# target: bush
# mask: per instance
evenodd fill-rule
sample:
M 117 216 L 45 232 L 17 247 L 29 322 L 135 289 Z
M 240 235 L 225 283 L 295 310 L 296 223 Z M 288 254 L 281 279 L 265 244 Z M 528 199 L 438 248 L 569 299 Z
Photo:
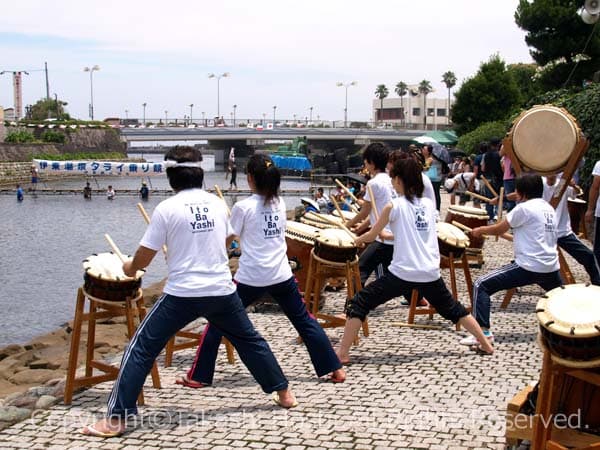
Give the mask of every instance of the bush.
M 62 133 L 57 131 L 51 130 L 45 130 L 41 135 L 41 139 L 45 142 L 54 143 L 58 143 L 62 144 L 65 143 L 66 138 L 65 134 Z
M 14 131 L 8 133 L 5 138 L 5 143 L 30 143 L 35 141 L 35 138 L 33 134 L 25 130 L 20 130 Z
M 494 122 L 487 122 L 482 124 L 472 131 L 461 136 L 458 140 L 456 147 L 463 150 L 469 154 L 476 153 L 479 143 L 484 141 L 488 141 L 492 138 L 503 138 L 509 129 L 510 128 L 510 124 L 503 121 L 496 121 Z

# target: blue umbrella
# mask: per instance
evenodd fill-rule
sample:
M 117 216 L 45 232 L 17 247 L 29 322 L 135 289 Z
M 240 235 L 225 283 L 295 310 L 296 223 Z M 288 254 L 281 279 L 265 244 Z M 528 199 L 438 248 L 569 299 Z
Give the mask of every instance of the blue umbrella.
M 448 151 L 446 147 L 438 143 L 434 143 L 430 144 L 432 147 L 432 153 L 434 157 L 441 161 L 446 162 L 444 163 L 449 164 L 452 162 L 452 158 Z

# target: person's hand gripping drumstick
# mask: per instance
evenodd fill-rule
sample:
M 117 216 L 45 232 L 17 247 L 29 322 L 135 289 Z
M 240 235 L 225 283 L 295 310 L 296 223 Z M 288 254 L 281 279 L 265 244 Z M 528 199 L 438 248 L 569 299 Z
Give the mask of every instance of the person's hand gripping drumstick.
M 123 264 L 123 272 L 128 276 L 133 278 L 137 278 L 137 270 L 131 270 L 131 266 L 132 258 L 127 257 L 123 254 L 109 235 L 105 234 L 104 236 L 113 251 L 121 261 Z

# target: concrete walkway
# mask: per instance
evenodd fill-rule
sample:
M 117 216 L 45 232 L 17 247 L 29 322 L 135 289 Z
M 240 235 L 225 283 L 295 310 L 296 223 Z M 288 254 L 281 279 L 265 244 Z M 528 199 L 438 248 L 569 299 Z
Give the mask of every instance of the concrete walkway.
M 457 343 L 465 332 L 456 332 L 452 324 L 436 316 L 433 323 L 443 325 L 441 330 L 400 328 L 393 324 L 406 320 L 407 309 L 395 300 L 377 309 L 369 319 L 371 336 L 362 339 L 352 354 L 353 364 L 347 368 L 348 378 L 345 384 L 332 384 L 316 379 L 305 348 L 295 343 L 296 333 L 281 314 L 251 314 L 251 318 L 273 349 L 297 396 L 301 406 L 289 411 L 276 407 L 268 395 L 264 394 L 237 358 L 235 365 L 229 365 L 221 347 L 214 387 L 195 390 L 179 387 L 173 383 L 191 364 L 194 352 L 190 349 L 176 353 L 173 367 L 160 369 L 163 388 L 156 391 L 148 382 L 145 391 L 147 406 L 143 407 L 137 423 L 121 438 L 102 439 L 83 436 L 78 433 L 81 428 L 102 416 L 112 383 L 97 385 L 77 395 L 70 407 L 58 405 L 49 410 L 36 412 L 33 418 L 15 425 L 0 433 L 0 448 L 44 448 L 156 449 L 160 448 L 221 449 L 244 447 L 259 449 L 310 449 L 314 448 L 383 449 L 395 448 L 436 449 L 500 449 L 505 447 L 505 412 L 508 401 L 520 390 L 538 379 L 542 354 L 536 343 L 538 325 L 534 310 L 542 289 L 527 286 L 514 297 L 507 311 L 498 309 L 504 293 L 493 299 L 492 324 L 497 341 L 495 355 L 486 357 L 477 355 Z M 488 239 L 485 245 L 485 266 L 481 269 L 472 269 L 474 278 L 511 260 L 512 243 Z M 344 302 L 344 292 L 328 294 L 326 308 L 341 312 Z M 585 272 L 569 259 L 577 281 L 586 281 Z M 328 334 L 335 343 L 341 336 L 341 329 L 329 330 Z M 461 301 L 468 302 L 468 296 L 460 276 Z M 423 315 L 418 323 L 429 323 Z

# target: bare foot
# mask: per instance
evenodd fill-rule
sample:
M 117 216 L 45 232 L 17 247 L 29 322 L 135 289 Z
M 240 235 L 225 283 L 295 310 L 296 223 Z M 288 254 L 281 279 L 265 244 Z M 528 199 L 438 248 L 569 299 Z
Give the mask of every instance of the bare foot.
M 82 430 L 82 434 L 92 436 L 108 438 L 109 437 L 115 437 L 120 436 L 126 431 L 126 426 L 125 419 L 119 418 L 105 418 L 96 423 L 92 425 L 85 426 Z
M 284 408 L 292 408 L 298 406 L 298 402 L 293 394 L 290 389 L 281 390 L 274 393 L 273 397 L 273 401 L 278 405 Z
M 334 383 L 343 383 L 346 379 L 346 373 L 343 369 L 340 369 L 333 371 L 329 379 L 329 381 L 330 381 Z
M 350 363 L 349 353 L 342 353 L 341 349 L 339 348 L 338 348 L 334 350 L 339 359 L 342 364 L 346 364 Z

